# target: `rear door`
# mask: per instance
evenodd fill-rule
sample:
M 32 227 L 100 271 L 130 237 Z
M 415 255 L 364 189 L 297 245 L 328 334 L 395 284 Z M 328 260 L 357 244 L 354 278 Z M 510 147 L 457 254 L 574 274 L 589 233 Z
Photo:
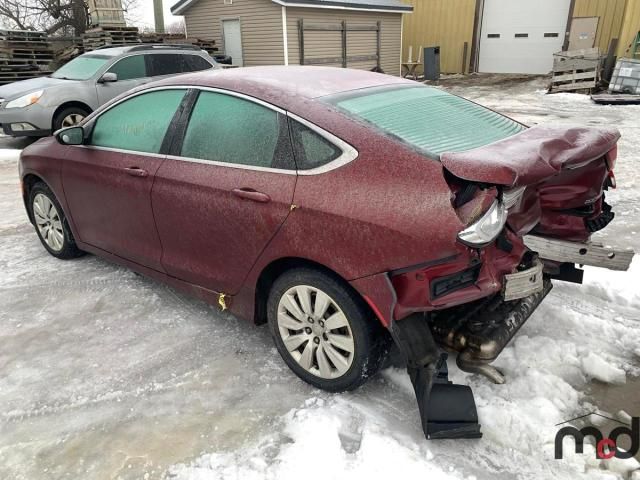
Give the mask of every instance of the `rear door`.
M 186 89 L 165 89 L 138 94 L 115 105 L 97 117 L 87 145 L 69 147 L 67 157 L 63 163 L 63 184 L 66 198 L 80 241 L 152 269 L 162 271 L 160 242 L 154 222 L 151 204 L 151 190 L 156 172 L 166 157 L 162 152 L 164 139 L 174 116 L 186 93 Z
M 184 137 L 157 172 L 152 194 L 153 210 L 163 249 L 162 264 L 167 274 L 215 291 L 233 294 L 238 291 L 250 269 L 289 214 L 297 177 L 294 167 L 285 114 L 278 109 L 230 92 L 202 90 L 196 98 L 188 123 L 175 137 Z

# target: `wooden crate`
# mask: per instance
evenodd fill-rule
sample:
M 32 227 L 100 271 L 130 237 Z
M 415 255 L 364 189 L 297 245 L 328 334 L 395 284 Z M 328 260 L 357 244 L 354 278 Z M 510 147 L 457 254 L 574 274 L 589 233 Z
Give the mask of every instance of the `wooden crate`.
M 598 48 L 559 52 L 554 55 L 554 60 L 553 73 L 548 92 L 551 93 L 583 90 L 590 91 L 596 88 L 600 79 L 601 61 L 602 59 Z
M 126 26 L 126 22 L 124 16 L 124 11 L 121 0 L 87 0 L 87 4 L 89 9 L 90 22 L 92 26 Z

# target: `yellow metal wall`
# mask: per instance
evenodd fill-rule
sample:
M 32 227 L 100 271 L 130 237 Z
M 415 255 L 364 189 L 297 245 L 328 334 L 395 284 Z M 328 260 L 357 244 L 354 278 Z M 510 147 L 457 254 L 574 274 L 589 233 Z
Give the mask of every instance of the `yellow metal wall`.
M 619 45 L 617 54 L 618 58 L 631 56 L 628 50 L 629 46 L 634 39 L 640 29 L 640 0 L 627 0 L 627 4 L 620 36 Z
M 602 53 L 608 52 L 609 43 L 612 38 L 619 38 L 625 12 L 625 5 L 628 0 L 576 0 L 573 15 L 573 17 L 599 17 L 595 46 L 599 47 Z
M 473 36 L 476 0 L 402 0 L 414 7 L 413 13 L 403 15 L 403 43 L 402 62 L 407 61 L 409 46 L 413 46 L 413 61 L 415 61 L 419 47 L 440 46 L 440 67 L 442 73 L 462 73 L 462 67 L 464 42 L 468 42 L 467 61 L 467 70 L 469 65 Z

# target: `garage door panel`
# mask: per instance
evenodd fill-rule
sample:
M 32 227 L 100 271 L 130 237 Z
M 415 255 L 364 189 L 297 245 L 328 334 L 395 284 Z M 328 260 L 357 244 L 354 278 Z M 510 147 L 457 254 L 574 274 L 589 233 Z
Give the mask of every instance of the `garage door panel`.
M 485 0 L 482 23 L 479 58 L 479 71 L 494 73 L 521 73 L 544 74 L 551 70 L 553 63 L 553 54 L 561 49 L 564 39 L 571 0 Z

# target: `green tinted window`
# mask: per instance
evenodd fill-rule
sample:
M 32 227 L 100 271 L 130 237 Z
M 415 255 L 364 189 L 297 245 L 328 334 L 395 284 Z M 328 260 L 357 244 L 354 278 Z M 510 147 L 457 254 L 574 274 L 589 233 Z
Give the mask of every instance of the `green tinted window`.
M 317 133 L 305 126 L 295 120 L 291 120 L 291 130 L 293 138 L 296 164 L 298 169 L 303 170 L 319 167 L 339 157 L 342 151 Z
M 202 91 L 199 96 L 192 113 L 181 150 L 181 156 L 230 163 L 272 168 L 279 135 L 279 124 L 277 112 L 253 102 L 229 95 Z
M 524 127 L 513 120 L 466 100 L 435 88 L 423 87 L 408 87 L 372 92 L 364 92 L 348 98 L 337 98 L 333 103 L 348 114 L 366 121 L 409 144 L 430 154 L 437 155 L 446 152 L 455 152 L 468 150 L 500 140 L 522 131 Z
M 185 94 L 185 90 L 161 90 L 138 95 L 115 106 L 99 116 L 93 129 L 91 145 L 116 148 L 140 152 L 155 153 L 159 152 L 167 129 L 181 101 Z
M 120 60 L 109 69 L 109 72 L 117 74 L 118 80 L 126 80 L 146 77 L 147 75 L 145 63 L 145 59 L 143 55 L 133 55 L 135 56 L 126 57 Z
M 86 80 L 92 77 L 107 61 L 111 59 L 111 57 L 102 55 L 83 55 L 72 60 L 53 73 L 51 77 L 75 80 Z

